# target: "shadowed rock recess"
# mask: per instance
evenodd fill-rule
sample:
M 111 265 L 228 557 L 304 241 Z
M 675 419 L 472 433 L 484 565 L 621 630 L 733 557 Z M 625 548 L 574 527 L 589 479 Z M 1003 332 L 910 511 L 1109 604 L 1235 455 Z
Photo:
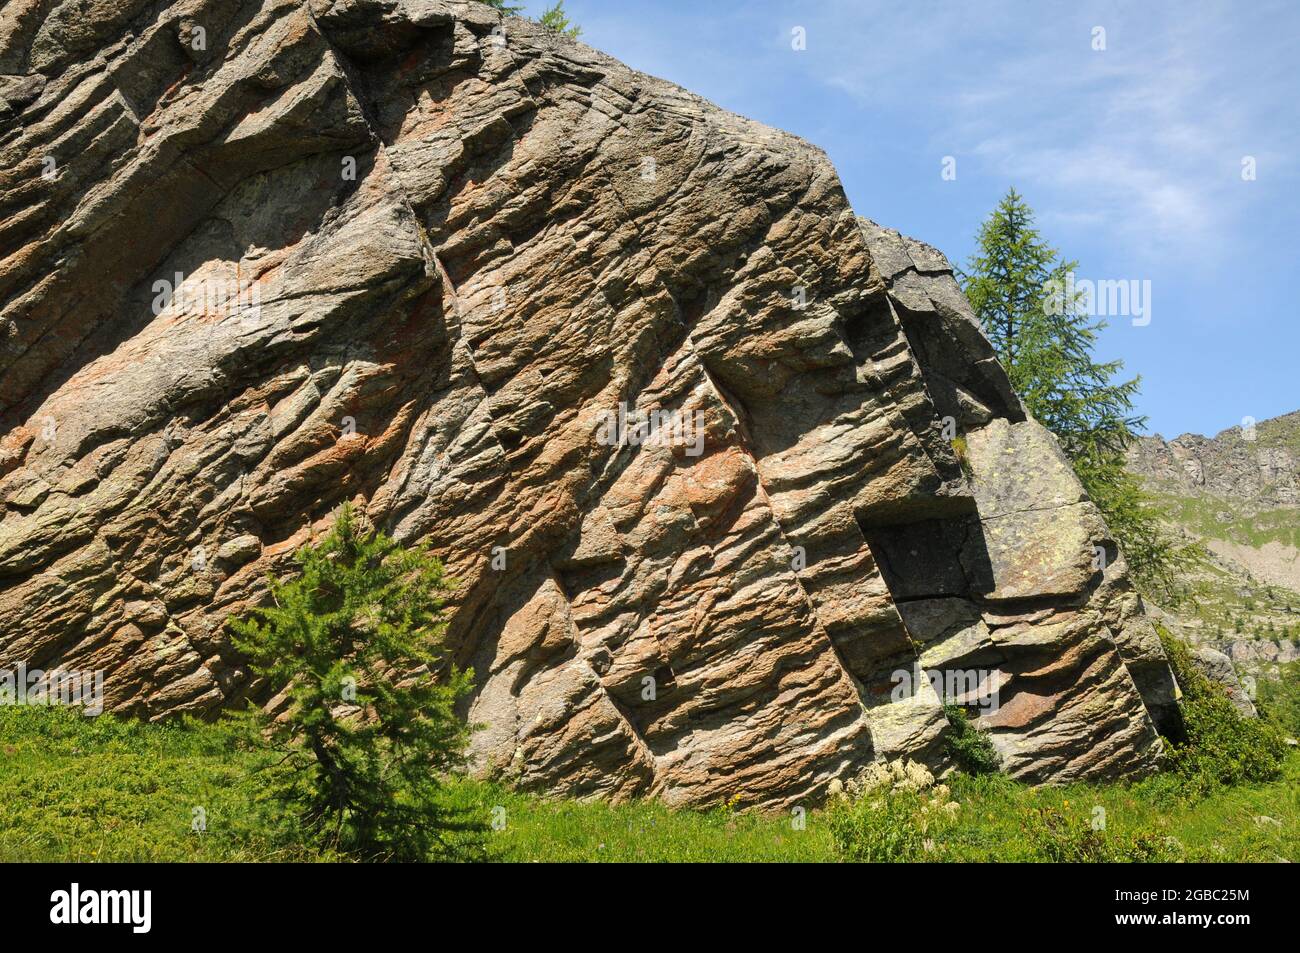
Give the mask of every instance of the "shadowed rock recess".
M 579 44 L 479 4 L 405 0 L 8 0 L 0 15 L 0 665 L 105 671 L 108 707 L 146 717 L 211 712 L 251 690 L 222 622 L 266 597 L 264 574 L 291 572 L 291 555 L 349 498 L 402 541 L 430 537 L 457 581 L 448 635 L 459 662 L 475 668 L 476 769 L 535 790 L 708 804 L 739 793 L 746 804 L 793 805 L 878 758 L 909 756 L 943 767 L 946 720 L 930 682 L 897 699 L 898 672 L 976 670 L 1001 704 L 981 715 L 1011 774 L 1035 781 L 1125 775 L 1150 767 L 1176 691 L 1163 655 L 1104 525 L 1049 434 L 1025 415 L 940 253 L 853 215 L 827 156 L 802 140 L 743 119 Z M 659 410 L 656 438 L 638 441 L 635 421 Z M 630 428 L 612 433 L 621 405 Z

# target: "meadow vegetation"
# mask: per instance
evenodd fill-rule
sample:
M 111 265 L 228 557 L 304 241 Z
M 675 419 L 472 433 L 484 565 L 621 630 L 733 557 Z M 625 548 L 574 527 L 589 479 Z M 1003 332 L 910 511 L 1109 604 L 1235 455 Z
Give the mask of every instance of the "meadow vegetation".
M 957 814 L 923 830 L 915 822 L 920 796 L 905 800 L 879 820 L 851 806 L 814 807 L 803 815 L 747 809 L 743 801 L 702 811 L 672 810 L 653 800 L 619 804 L 546 798 L 460 777 L 441 786 L 448 811 L 476 818 L 487 828 L 484 859 L 499 861 L 829 861 L 867 859 L 914 861 L 1186 860 L 1249 861 L 1300 860 L 1300 758 L 1292 748 L 1275 779 L 1194 790 L 1167 772 L 1133 784 L 1028 787 L 998 774 L 955 774 L 945 779 Z M 89 719 L 71 709 L 0 707 L 0 861 L 326 861 L 350 859 L 330 847 L 295 839 L 294 822 L 276 799 L 268 797 L 260 778 L 274 754 L 251 748 L 225 725 L 185 721 L 150 724 L 104 715 Z M 1093 830 L 1098 808 L 1105 812 L 1105 830 Z

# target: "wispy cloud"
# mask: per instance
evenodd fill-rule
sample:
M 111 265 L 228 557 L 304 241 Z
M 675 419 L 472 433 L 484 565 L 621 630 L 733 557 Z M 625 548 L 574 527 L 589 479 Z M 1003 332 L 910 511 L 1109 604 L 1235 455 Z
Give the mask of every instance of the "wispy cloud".
M 1199 4 L 1193 17 L 1182 6 L 1163 2 L 1129 6 L 1066 2 L 1030 3 L 995 0 L 973 3 L 758 0 L 743 5 L 664 3 L 676 26 L 666 43 L 661 32 L 634 29 L 636 17 L 605 6 L 591 12 L 596 24 L 620 33 L 648 68 L 725 93 L 733 109 L 779 96 L 793 77 L 803 90 L 819 85 L 851 106 L 845 124 L 876 116 L 883 136 L 903 121 L 922 125 L 936 155 L 916 158 L 930 169 L 947 153 L 1032 191 L 1062 222 L 1091 223 L 1135 244 L 1174 247 L 1200 242 L 1227 226 L 1242 201 L 1240 157 L 1250 154 L 1273 169 L 1293 163 L 1300 129 L 1274 121 L 1280 112 L 1294 113 L 1294 75 L 1284 70 L 1260 71 L 1259 62 L 1285 61 L 1292 32 L 1272 28 L 1279 5 Z M 799 25 L 807 31 L 808 50 L 791 57 L 789 31 Z M 1093 49 L 1094 27 L 1105 29 L 1105 50 Z
M 1294 75 L 1261 71 L 1256 63 L 1281 60 L 1297 42 L 1289 30 L 1273 31 L 1269 7 L 1199 6 L 1194 18 L 1172 5 L 1151 4 L 1129 9 L 1108 5 L 982 3 L 952 19 L 953 10 L 891 4 L 854 14 L 854 5 L 836 3 L 821 7 L 813 32 L 832 48 L 808 63 L 828 85 L 877 110 L 901 102 L 926 122 L 935 151 L 975 160 L 983 170 L 1033 189 L 1055 211 L 1055 219 L 1104 227 L 1118 238 L 1175 249 L 1200 243 L 1228 226 L 1243 203 L 1241 159 L 1249 154 L 1276 174 L 1281 165 L 1293 166 L 1300 130 L 1276 117 L 1295 113 Z

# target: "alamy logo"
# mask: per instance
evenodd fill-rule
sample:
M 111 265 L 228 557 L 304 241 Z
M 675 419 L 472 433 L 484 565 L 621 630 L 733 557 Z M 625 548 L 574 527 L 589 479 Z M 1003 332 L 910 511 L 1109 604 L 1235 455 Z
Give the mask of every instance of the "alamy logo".
M 129 924 L 136 934 L 148 933 L 151 928 L 151 890 L 81 890 L 79 884 L 74 881 L 69 890 L 56 890 L 51 895 L 50 922 L 57 925 L 98 924 Z
M 1152 313 L 1151 308 L 1152 284 L 1151 280 L 1123 279 L 1075 279 L 1073 272 L 1068 272 L 1063 281 L 1054 278 L 1047 281 L 1044 287 L 1044 311 L 1051 316 L 1066 313 L 1079 313 L 1091 316 L 1130 316 L 1135 327 L 1150 325 Z
M 248 280 L 242 276 L 228 279 L 216 278 L 187 279 L 183 273 L 175 272 L 172 279 L 157 279 L 152 286 L 154 294 L 151 309 L 155 316 L 177 317 L 183 314 L 200 315 L 220 319 L 236 316 L 245 324 L 257 325 L 260 321 L 262 301 L 260 284 Z
M 922 686 L 928 684 L 943 703 L 977 708 L 986 713 L 997 712 L 999 704 L 1000 673 L 996 670 L 970 669 L 925 670 L 919 668 L 913 671 L 899 669 L 892 673 L 891 680 L 893 684 L 891 700 L 897 703 L 915 697 Z
M 37 668 L 28 669 L 25 664 L 20 663 L 16 670 L 0 669 L 0 705 L 81 705 L 86 716 L 97 716 L 104 711 L 104 674 L 102 670 L 88 671 L 44 670 Z
M 621 401 L 617 410 L 603 411 L 596 437 L 598 444 L 605 446 L 686 446 L 685 456 L 696 457 L 702 455 L 706 426 L 704 413 L 698 410 L 684 413 L 679 411 L 657 409 L 648 412 L 629 407 Z

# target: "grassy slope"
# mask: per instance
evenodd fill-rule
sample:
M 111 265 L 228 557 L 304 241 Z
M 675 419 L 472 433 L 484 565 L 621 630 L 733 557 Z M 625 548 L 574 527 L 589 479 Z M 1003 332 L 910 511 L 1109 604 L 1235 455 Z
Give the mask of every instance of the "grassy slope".
M 1272 542 L 1300 549 L 1300 525 L 1296 508 L 1286 507 L 1245 513 L 1236 502 L 1208 496 L 1181 496 L 1166 494 L 1157 498 L 1169 507 L 1171 517 L 1199 537 L 1218 539 L 1258 548 Z
M 1232 567 L 1237 564 L 1211 558 L 1203 560 L 1190 579 L 1191 596 L 1175 609 L 1179 616 L 1200 622 L 1206 636 L 1217 637 L 1300 638 L 1300 592 L 1249 577 Z M 1300 509 L 1278 509 L 1247 515 L 1235 503 L 1209 497 L 1185 497 L 1165 493 L 1156 495 L 1173 523 L 1200 540 L 1221 540 L 1257 549 L 1271 542 L 1300 549 Z
M 1250 636 L 1265 638 L 1300 638 L 1300 591 L 1226 572 L 1208 562 L 1199 576 L 1194 597 L 1178 608 L 1178 614 L 1197 618 L 1213 637 Z M 1165 506 L 1172 522 L 1198 539 L 1222 541 L 1257 550 L 1270 544 L 1300 550 L 1300 507 L 1284 507 L 1258 511 L 1246 501 L 1220 497 L 1206 493 L 1188 494 L 1184 488 L 1155 484 L 1149 486 L 1158 501 Z M 1300 411 L 1259 423 L 1255 443 L 1256 449 L 1281 448 L 1300 458 Z
M 274 848 L 269 834 L 271 806 L 257 802 L 256 783 L 246 780 L 260 756 L 232 749 L 221 730 L 208 726 L 145 725 L 108 718 L 87 719 L 65 710 L 0 708 L 0 861 L 329 860 L 317 853 Z M 505 828 L 488 836 L 494 859 L 524 861 L 834 861 L 832 842 L 821 812 L 809 812 L 804 830 L 795 830 L 790 817 L 717 809 L 706 812 L 672 811 L 650 801 L 624 805 L 543 799 L 467 780 L 451 786 L 452 796 L 488 822 L 497 806 L 504 809 Z M 1300 755 L 1292 755 L 1284 779 L 1269 784 L 1228 790 L 1193 804 L 1161 794 L 1161 784 L 1086 786 L 1033 790 L 999 778 L 953 780 L 954 797 L 961 802 L 962 829 L 954 860 L 1015 860 L 1021 845 L 1024 817 L 1036 807 L 1051 806 L 1088 818 L 1096 804 L 1105 808 L 1112 831 L 1151 826 L 1179 840 L 1191 858 L 1234 860 L 1300 860 Z M 191 831 L 192 810 L 199 805 L 207 811 L 207 832 Z M 1262 814 L 1282 824 L 1255 821 Z
M 1256 442 L 1261 447 L 1286 449 L 1296 456 L 1300 456 L 1300 410 L 1283 416 L 1270 419 L 1258 424 Z

